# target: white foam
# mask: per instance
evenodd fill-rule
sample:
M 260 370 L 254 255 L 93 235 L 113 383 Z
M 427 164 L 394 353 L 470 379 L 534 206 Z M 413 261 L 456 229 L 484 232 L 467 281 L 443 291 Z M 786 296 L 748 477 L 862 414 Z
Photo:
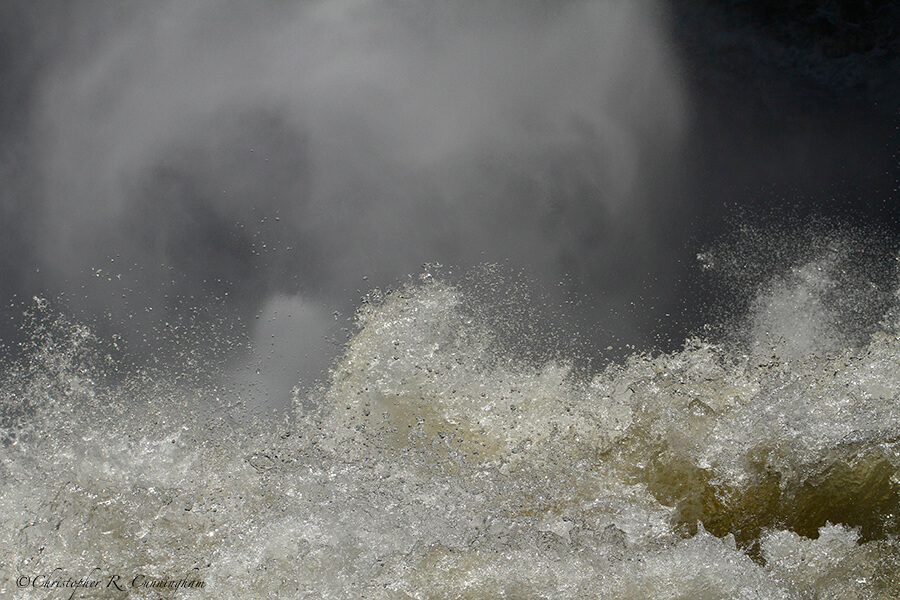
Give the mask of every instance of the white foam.
M 695 340 L 671 355 L 636 355 L 584 381 L 559 359 L 536 364 L 504 350 L 499 337 L 466 301 L 465 289 L 429 279 L 364 304 L 356 333 L 311 411 L 310 399 L 298 399 L 294 422 L 253 424 L 248 415 L 216 398 L 220 391 L 189 388 L 152 377 L 113 385 L 89 376 L 91 357 L 72 352 L 73 342 L 45 348 L 31 368 L 13 372 L 2 382 L 5 408 L 0 539 L 12 551 L 1 565 L 3 588 L 60 566 L 76 576 L 93 569 L 203 578 L 208 597 L 385 598 L 530 596 L 552 598 L 793 598 L 840 593 L 839 573 L 871 573 L 857 597 L 873 597 L 897 555 L 891 543 L 863 538 L 894 535 L 900 421 L 897 335 L 880 332 L 865 346 L 819 356 L 771 358 L 729 354 L 718 346 Z M 833 525 L 809 516 L 832 496 L 838 504 L 821 512 Z M 779 523 L 807 531 L 808 539 Z

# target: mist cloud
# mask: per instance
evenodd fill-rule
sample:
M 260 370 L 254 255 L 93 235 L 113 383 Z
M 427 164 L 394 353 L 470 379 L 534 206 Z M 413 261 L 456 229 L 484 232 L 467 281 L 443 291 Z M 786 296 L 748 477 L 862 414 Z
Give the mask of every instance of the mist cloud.
M 329 0 L 293 3 L 130 3 L 104 16 L 95 4 L 82 4 L 67 18 L 95 35 L 71 36 L 41 80 L 31 120 L 42 209 L 36 228 L 37 259 L 51 290 L 66 292 L 81 308 L 126 322 L 133 337 L 145 344 L 185 313 L 195 319 L 247 321 L 271 298 L 294 298 L 299 305 L 346 311 L 358 300 L 356 289 L 390 285 L 432 260 L 463 267 L 496 260 L 527 269 L 541 281 L 554 283 L 569 275 L 605 292 L 608 308 L 636 289 L 633 273 L 646 271 L 657 242 L 649 215 L 664 211 L 686 117 L 684 96 L 664 30 L 664 11 L 652 2 L 397 2 Z M 307 329 L 322 332 L 323 322 Z

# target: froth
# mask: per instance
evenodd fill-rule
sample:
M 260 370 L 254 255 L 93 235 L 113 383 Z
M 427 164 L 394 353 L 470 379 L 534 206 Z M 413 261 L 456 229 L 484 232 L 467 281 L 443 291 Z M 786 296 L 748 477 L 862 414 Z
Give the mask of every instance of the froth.
M 799 356 L 735 352 L 695 339 L 675 353 L 637 355 L 586 378 L 561 358 L 536 362 L 526 353 L 508 351 L 482 311 L 474 309 L 465 286 L 429 277 L 390 293 L 372 295 L 358 313 L 358 327 L 324 389 L 297 404 L 292 420 L 253 425 L 241 409 L 215 397 L 222 391 L 152 378 L 116 385 L 83 375 L 96 358 L 70 353 L 87 335 L 75 326 L 42 356 L 41 368 L 9 373 L 4 381 L 3 541 L 13 551 L 3 566 L 3 587 L 54 568 L 115 570 L 201 577 L 214 597 L 435 598 L 527 597 L 714 598 L 876 597 L 885 590 L 896 594 L 900 451 L 899 336 L 883 330 L 861 346 Z M 28 436 L 11 432 L 22 423 L 30 423 Z

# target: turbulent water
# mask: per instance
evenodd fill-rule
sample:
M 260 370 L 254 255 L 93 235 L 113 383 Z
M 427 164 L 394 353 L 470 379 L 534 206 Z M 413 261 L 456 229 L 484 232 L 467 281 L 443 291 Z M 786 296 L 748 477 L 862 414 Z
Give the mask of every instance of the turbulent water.
M 891 306 L 871 330 L 853 337 L 838 321 L 848 307 L 834 302 L 837 263 L 819 260 L 798 265 L 758 289 L 733 339 L 721 345 L 694 338 L 670 354 L 637 353 L 588 376 L 561 352 L 553 359 L 536 359 L 543 338 L 525 323 L 505 323 L 505 332 L 465 284 L 428 276 L 391 293 L 372 294 L 357 313 L 358 328 L 321 389 L 295 397 L 294 410 L 282 423 L 254 420 L 217 385 L 170 379 L 149 370 L 121 369 L 105 344 L 39 302 L 33 309 L 30 358 L 5 373 L 2 383 L 0 494 L 0 595 L 12 598 L 208 597 L 213 598 L 686 598 L 696 599 L 895 598 L 900 596 L 900 342 L 897 312 Z

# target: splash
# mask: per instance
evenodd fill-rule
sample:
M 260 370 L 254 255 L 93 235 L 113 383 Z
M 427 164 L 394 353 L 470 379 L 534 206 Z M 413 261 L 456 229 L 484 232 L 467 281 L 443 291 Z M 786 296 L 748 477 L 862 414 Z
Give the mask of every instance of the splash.
M 900 554 L 900 336 L 889 314 L 864 342 L 844 345 L 822 333 L 787 346 L 758 328 L 785 306 L 804 309 L 799 331 L 839 331 L 833 311 L 805 312 L 821 300 L 823 262 L 810 262 L 759 292 L 747 331 L 760 333 L 744 351 L 692 338 L 677 353 L 637 354 L 586 377 L 564 357 L 544 359 L 513 350 L 464 285 L 428 275 L 393 292 L 371 294 L 357 313 L 358 328 L 324 386 L 308 397 L 296 397 L 292 416 L 282 422 L 258 420 L 225 390 L 145 372 L 113 379 L 103 376 L 118 366 L 86 328 L 59 317 L 35 321 L 30 359 L 7 371 L 2 380 L 0 533 L 2 590 L 13 597 L 120 597 L 126 593 L 226 598 L 884 598 L 898 595 Z

